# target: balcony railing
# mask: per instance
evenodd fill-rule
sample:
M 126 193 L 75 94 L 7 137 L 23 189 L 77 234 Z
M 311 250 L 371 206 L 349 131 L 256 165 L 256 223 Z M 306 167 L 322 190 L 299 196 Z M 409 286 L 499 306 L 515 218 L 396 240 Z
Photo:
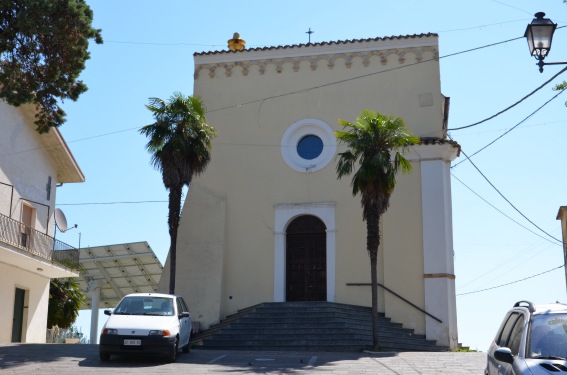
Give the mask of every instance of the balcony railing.
M 71 269 L 79 269 L 79 250 L 50 236 L 36 230 L 6 216 L 0 214 L 0 241 L 7 243 L 29 253 Z

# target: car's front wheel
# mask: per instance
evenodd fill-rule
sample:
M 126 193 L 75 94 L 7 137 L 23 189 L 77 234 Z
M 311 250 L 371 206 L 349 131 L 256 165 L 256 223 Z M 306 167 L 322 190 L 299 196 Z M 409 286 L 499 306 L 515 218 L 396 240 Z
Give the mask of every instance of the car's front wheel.
M 176 338 L 172 346 L 172 348 L 170 348 L 170 352 L 168 356 L 167 357 L 168 362 L 175 362 L 176 360 L 178 349 L 178 339 Z

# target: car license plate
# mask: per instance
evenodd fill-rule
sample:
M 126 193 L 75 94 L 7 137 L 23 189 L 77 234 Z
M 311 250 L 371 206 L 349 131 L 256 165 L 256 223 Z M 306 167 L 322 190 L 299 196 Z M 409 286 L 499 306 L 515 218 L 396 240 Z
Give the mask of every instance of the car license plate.
M 135 340 L 131 340 L 125 339 L 124 341 L 124 345 L 127 346 L 140 346 L 141 344 L 141 340 L 139 339 Z

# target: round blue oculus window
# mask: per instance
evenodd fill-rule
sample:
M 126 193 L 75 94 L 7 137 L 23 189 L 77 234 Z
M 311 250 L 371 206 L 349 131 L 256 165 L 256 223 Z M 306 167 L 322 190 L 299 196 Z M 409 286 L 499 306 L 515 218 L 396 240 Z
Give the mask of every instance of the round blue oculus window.
M 297 152 L 300 157 L 307 160 L 312 160 L 320 156 L 323 151 L 323 141 L 318 136 L 314 135 L 306 135 L 300 139 L 297 145 Z

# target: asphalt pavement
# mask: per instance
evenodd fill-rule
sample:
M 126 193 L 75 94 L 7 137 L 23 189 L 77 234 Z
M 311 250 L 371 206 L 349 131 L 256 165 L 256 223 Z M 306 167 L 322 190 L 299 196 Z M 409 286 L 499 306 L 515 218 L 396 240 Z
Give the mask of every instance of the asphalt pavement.
M 179 352 L 176 363 L 165 363 L 160 357 L 119 357 L 113 356 L 109 362 L 100 362 L 98 354 L 98 345 L 70 344 L 9 344 L 0 346 L 0 373 L 5 374 L 138 374 L 184 373 L 191 374 L 328 374 L 418 374 L 437 375 L 441 374 L 454 375 L 469 374 L 482 375 L 486 362 L 486 353 L 449 352 L 433 353 L 428 352 L 376 353 L 310 352 L 228 351 L 193 349 L 187 354 Z

